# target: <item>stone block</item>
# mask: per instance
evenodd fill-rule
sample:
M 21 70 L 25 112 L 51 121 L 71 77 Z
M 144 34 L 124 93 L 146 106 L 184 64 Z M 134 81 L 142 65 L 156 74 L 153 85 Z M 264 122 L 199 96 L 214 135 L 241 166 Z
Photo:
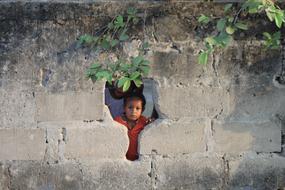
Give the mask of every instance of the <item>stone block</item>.
M 167 85 L 180 86 L 216 86 L 218 85 L 218 78 L 213 71 L 211 64 L 209 64 L 202 66 L 197 63 L 198 57 L 192 54 L 196 54 L 195 49 L 200 47 L 191 47 L 191 45 L 184 47 L 179 47 L 176 49 L 170 47 L 174 44 L 170 43 L 166 45 L 164 44 L 157 44 L 153 47 L 154 53 L 148 58 L 152 61 L 151 67 L 151 71 L 150 76 L 161 83 L 167 83 Z M 209 57 L 209 62 L 211 62 L 211 57 Z M 192 46 L 198 46 L 197 45 Z
M 105 126 L 99 126 L 85 127 L 79 126 L 76 128 L 66 128 L 65 147 L 64 156 L 68 159 L 101 159 L 105 158 L 114 159 L 119 158 L 124 159 L 128 146 L 128 140 L 126 128 L 114 122 L 115 126 L 111 127 Z
M 104 190 L 108 189 L 121 190 L 127 190 L 131 189 L 136 190 L 147 190 L 151 189 L 151 178 L 149 175 L 151 168 L 151 162 L 149 158 L 144 158 L 139 161 L 135 161 L 131 162 L 132 161 L 116 160 L 106 160 L 89 162 L 85 162 L 81 163 L 82 170 L 85 177 L 84 185 L 84 189 L 93 189 Z
M 36 126 L 35 117 L 35 112 L 36 108 L 35 103 L 35 99 L 31 90 L 23 87 L 24 85 L 19 83 L 10 88 L 0 88 L 0 128 L 17 127 L 34 127 Z
M 250 122 L 254 120 L 258 121 L 259 120 L 269 119 L 276 115 L 283 116 L 285 115 L 285 89 L 278 89 L 272 85 L 272 78 L 269 78 L 269 76 L 264 76 L 263 78 L 259 77 L 255 77 L 255 80 L 259 79 L 259 81 L 256 81 L 254 85 L 244 86 L 241 85 L 231 88 L 230 93 L 230 114 L 226 117 L 227 121 L 237 121 Z
M 156 89 L 156 93 L 154 97 L 156 104 L 155 103 L 156 108 L 159 112 L 162 117 L 170 118 L 193 117 L 221 117 L 225 114 L 228 113 L 230 97 L 228 92 L 224 89 L 218 88 L 200 88 L 192 87 L 192 88 L 168 86 L 169 87 L 162 87 L 158 86 Z
M 233 159 L 229 159 L 229 184 L 228 189 L 238 190 L 241 189 L 258 189 L 262 190 L 273 189 L 280 189 L 280 190 L 285 188 L 285 158 L 274 154 L 255 154 L 253 153 Z
M 3 185 L 3 190 L 9 189 L 26 190 L 48 190 L 52 189 L 67 190 L 94 190 L 92 189 L 101 190 L 111 189 L 118 190 L 126 190 L 130 189 L 139 190 L 147 190 L 151 188 L 150 181 L 148 174 L 150 170 L 150 159 L 143 159 L 143 160 L 132 162 L 121 160 L 109 160 L 80 162 L 78 161 L 67 161 L 63 163 L 53 164 L 47 164 L 42 162 L 20 161 L 7 163 L 3 165 L 4 169 L 9 172 L 7 175 L 9 184 L 0 184 L 0 188 Z
M 42 129 L 36 129 L 16 128 L 7 128 L 3 129 L 0 129 L 0 160 L 42 160 L 44 156 L 45 152 L 46 145 L 45 142 L 45 131 Z
M 202 152 L 206 151 L 206 145 L 204 133 L 205 127 L 210 124 L 210 121 L 206 119 L 187 119 L 185 120 L 181 119 L 175 122 L 157 121 L 154 123 L 147 126 L 142 132 L 140 139 L 140 154 L 151 154 L 151 150 L 156 150 L 160 154 L 168 155 L 170 154 L 174 155 L 177 154 L 197 152 Z
M 223 164 L 222 160 L 217 156 L 208 156 L 198 155 L 186 156 L 187 155 L 175 158 L 162 158 L 160 157 L 156 158 L 155 166 L 157 175 L 156 188 L 159 189 L 175 190 L 178 189 L 193 189 L 197 190 L 208 189 L 222 189 L 223 183 Z
M 12 189 L 25 190 L 29 189 L 30 190 L 42 190 L 59 189 L 66 190 L 64 189 L 73 190 L 84 190 L 83 185 L 83 180 L 84 176 L 80 170 L 79 164 L 72 163 L 56 164 L 48 164 L 41 162 L 31 162 L 25 161 L 27 162 L 19 162 L 11 163 L 6 167 L 9 167 L 10 175 L 10 182 L 9 187 Z
M 215 146 L 214 144 L 214 151 L 218 152 L 235 153 L 243 152 L 247 151 L 266 152 L 281 152 L 281 128 L 280 124 L 273 121 L 265 120 L 267 121 L 251 122 L 221 122 L 217 121 L 213 122 L 213 134 Z
M 42 93 L 36 94 L 37 118 L 37 121 L 56 121 L 79 120 L 103 120 L 103 89 L 102 91 L 84 92 L 73 93 L 53 94 L 44 94 Z

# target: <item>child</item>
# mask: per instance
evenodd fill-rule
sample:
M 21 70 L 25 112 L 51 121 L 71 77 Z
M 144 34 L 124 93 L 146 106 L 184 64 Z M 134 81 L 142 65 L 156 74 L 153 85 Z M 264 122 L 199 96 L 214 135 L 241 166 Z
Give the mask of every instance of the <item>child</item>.
M 116 121 L 126 126 L 128 130 L 129 144 L 128 150 L 126 154 L 126 158 L 129 160 L 133 161 L 139 158 L 137 150 L 138 144 L 138 137 L 140 132 L 144 129 L 145 125 L 146 125 L 151 122 L 151 119 L 148 119 L 141 114 L 144 110 L 146 102 L 145 98 L 142 94 L 136 93 L 132 93 L 124 98 L 124 114 L 121 116 L 116 117 L 115 120 Z
M 113 118 L 117 118 L 116 117 L 121 115 L 124 113 L 123 104 L 123 98 L 133 92 L 135 92 L 142 93 L 143 89 L 143 83 L 139 88 L 134 84 L 133 80 L 128 90 L 129 91 L 123 92 L 123 89 L 121 88 L 114 87 L 114 85 L 111 85 L 107 83 L 105 87 L 105 105 L 107 105 Z

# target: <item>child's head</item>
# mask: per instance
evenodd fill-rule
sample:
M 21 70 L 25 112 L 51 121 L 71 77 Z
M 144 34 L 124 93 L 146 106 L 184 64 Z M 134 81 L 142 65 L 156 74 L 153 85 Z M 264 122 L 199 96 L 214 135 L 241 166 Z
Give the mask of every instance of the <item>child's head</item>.
M 138 119 L 141 115 L 145 108 L 146 101 L 144 95 L 140 93 L 132 93 L 124 98 L 124 109 L 127 119 L 130 120 L 134 121 Z

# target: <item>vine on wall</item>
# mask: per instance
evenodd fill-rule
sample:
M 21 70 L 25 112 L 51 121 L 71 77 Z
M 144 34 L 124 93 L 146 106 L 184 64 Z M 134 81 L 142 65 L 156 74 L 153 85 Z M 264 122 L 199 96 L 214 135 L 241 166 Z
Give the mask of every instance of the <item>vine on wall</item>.
M 209 55 L 213 53 L 215 50 L 220 49 L 227 47 L 233 38 L 233 35 L 238 31 L 244 31 L 249 29 L 246 18 L 247 18 L 247 15 L 258 14 L 265 14 L 269 21 L 274 22 L 276 27 L 277 27 L 278 31 L 273 33 L 263 32 L 263 36 L 264 40 L 263 43 L 266 48 L 271 48 L 276 49 L 280 48 L 281 33 L 280 30 L 282 26 L 285 22 L 285 15 L 284 11 L 278 6 L 278 2 L 273 0 L 247 0 L 242 3 L 231 4 L 226 4 L 223 11 L 224 15 L 222 18 L 216 18 L 202 14 L 198 19 L 198 21 L 201 25 L 214 24 L 214 35 L 207 36 L 204 40 L 205 49 L 201 49 L 199 54 L 198 61 L 199 64 L 207 64 Z M 238 9 L 234 8 L 238 6 Z M 243 17 L 240 16 L 243 15 Z
M 114 55 L 113 58 L 108 57 L 102 62 L 95 60 L 93 64 L 86 70 L 86 76 L 94 82 L 100 80 L 106 80 L 110 84 L 122 89 L 124 91 L 128 90 L 132 81 L 139 88 L 143 82 L 141 78 L 148 75 L 150 68 L 150 62 L 143 57 L 148 49 L 148 42 L 141 43 L 138 49 L 139 54 L 133 57 L 129 57 L 122 51 L 124 44 L 130 41 L 129 33 L 131 28 L 138 24 L 141 20 L 137 15 L 137 10 L 133 8 L 129 8 L 124 16 L 120 14 L 116 16 L 105 26 L 101 28 L 93 35 L 85 34 L 80 37 L 79 42 L 83 45 L 87 46 L 95 51 L 100 52 L 105 52 L 110 55 Z

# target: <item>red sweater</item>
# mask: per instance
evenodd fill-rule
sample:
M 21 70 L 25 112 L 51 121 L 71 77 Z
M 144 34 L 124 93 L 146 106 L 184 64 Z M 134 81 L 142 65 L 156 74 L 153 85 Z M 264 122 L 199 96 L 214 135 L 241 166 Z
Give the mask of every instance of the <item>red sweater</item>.
M 129 125 L 128 127 L 127 121 L 123 120 L 121 116 L 119 116 L 115 118 L 115 122 L 116 121 L 122 124 L 127 127 L 128 130 L 129 144 L 128 150 L 126 154 L 126 158 L 129 160 L 133 161 L 139 158 L 137 150 L 138 146 L 138 137 L 140 132 L 144 129 L 145 125 L 147 125 L 147 119 L 143 116 L 142 116 L 137 120 L 136 124 L 132 129 Z

